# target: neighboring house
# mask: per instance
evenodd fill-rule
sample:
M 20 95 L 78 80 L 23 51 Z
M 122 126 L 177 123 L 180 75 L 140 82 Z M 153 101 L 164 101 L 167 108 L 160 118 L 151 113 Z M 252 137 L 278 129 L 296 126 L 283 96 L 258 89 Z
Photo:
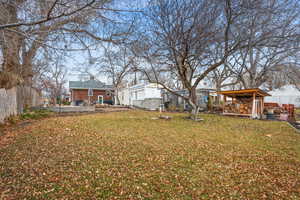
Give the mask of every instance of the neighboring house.
M 63 96 L 63 101 L 67 102 L 71 102 L 71 98 L 70 94 L 67 94 Z
M 158 109 L 162 102 L 161 90 L 162 90 L 160 86 L 158 84 L 152 83 L 142 83 L 140 84 L 135 85 L 131 86 L 128 86 L 124 88 L 119 89 L 118 94 L 119 102 L 120 100 L 119 104 L 124 105 L 134 106 L 151 110 L 155 110 Z
M 168 109 L 172 107 L 174 107 L 178 109 L 189 110 L 191 109 L 188 103 L 183 98 L 168 91 L 164 91 L 163 94 L 163 102 L 166 109 Z M 197 102 L 201 110 L 207 110 L 208 106 L 209 98 L 209 96 L 215 95 L 215 92 L 217 92 L 213 89 L 204 88 L 200 88 L 196 90 Z M 186 90 L 179 90 L 175 92 L 183 96 L 188 96 L 188 91 Z
M 295 86 L 291 85 L 286 85 L 278 89 L 271 91 L 268 92 L 271 96 L 265 98 L 265 102 L 268 103 L 278 103 L 279 105 L 284 104 L 294 104 L 296 108 L 297 107 L 300 107 L 300 92 Z
M 91 77 L 90 80 L 86 81 L 70 81 L 69 83 L 70 93 L 72 105 L 80 105 L 84 103 L 95 104 L 93 103 L 97 103 L 104 104 L 102 103 L 109 104 L 113 104 L 113 88 L 111 85 L 107 85 Z

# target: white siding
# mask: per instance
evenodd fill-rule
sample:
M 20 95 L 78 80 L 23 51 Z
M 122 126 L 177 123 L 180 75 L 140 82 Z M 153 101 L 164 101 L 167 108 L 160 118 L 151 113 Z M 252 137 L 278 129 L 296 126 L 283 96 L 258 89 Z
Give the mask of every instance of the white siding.
M 145 88 L 145 98 L 161 98 L 161 89 L 156 87 L 149 87 Z
M 144 100 L 150 98 L 161 98 L 161 89 L 155 84 L 139 84 L 126 88 L 120 89 L 119 92 L 120 104 L 125 105 L 133 105 L 133 101 L 140 100 Z

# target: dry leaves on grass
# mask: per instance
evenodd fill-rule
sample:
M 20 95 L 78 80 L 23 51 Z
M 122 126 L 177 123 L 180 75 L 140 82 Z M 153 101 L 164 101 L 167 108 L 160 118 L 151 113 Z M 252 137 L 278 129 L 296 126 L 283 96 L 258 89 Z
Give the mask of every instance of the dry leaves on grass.
M 0 191 L 4 199 L 122 199 L 295 199 L 300 198 L 300 149 L 299 145 L 300 137 L 289 127 L 277 122 L 269 122 L 217 116 L 211 115 L 203 115 L 204 121 L 199 123 L 184 119 L 184 114 L 167 114 L 172 116 L 172 120 L 151 120 L 159 114 L 152 112 L 131 111 L 133 112 L 109 113 L 75 117 L 62 117 L 43 120 L 18 130 L 12 131 L 14 142 L 0 148 Z M 273 137 L 268 136 L 271 132 Z

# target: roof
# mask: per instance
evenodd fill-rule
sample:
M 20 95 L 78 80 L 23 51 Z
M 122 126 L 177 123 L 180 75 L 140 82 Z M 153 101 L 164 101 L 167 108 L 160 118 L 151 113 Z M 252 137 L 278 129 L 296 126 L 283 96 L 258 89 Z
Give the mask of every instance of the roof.
M 113 88 L 112 85 L 106 85 L 105 83 L 95 80 L 90 80 L 86 81 L 69 81 L 69 88 L 72 89 L 111 89 Z
M 258 88 L 254 88 L 250 89 L 236 90 L 220 91 L 216 93 L 221 94 L 227 96 L 234 97 L 238 96 L 243 97 L 249 97 L 253 96 L 254 92 L 256 96 L 260 96 L 262 97 L 267 96 L 271 96 L 271 95 L 264 91 Z
M 156 83 L 149 83 L 145 82 L 147 83 L 142 83 L 130 86 L 129 88 L 131 89 L 135 89 L 148 88 L 157 88 L 161 89 L 163 87 Z

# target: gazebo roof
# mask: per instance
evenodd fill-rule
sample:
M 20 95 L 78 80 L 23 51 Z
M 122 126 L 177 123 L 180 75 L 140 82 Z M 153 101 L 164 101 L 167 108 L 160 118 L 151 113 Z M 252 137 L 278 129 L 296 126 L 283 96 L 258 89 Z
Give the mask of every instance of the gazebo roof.
M 264 91 L 258 88 L 254 88 L 250 89 L 236 90 L 220 91 L 216 93 L 221 94 L 225 96 L 234 97 L 252 97 L 254 93 L 255 95 L 260 97 L 271 96 L 271 95 Z

